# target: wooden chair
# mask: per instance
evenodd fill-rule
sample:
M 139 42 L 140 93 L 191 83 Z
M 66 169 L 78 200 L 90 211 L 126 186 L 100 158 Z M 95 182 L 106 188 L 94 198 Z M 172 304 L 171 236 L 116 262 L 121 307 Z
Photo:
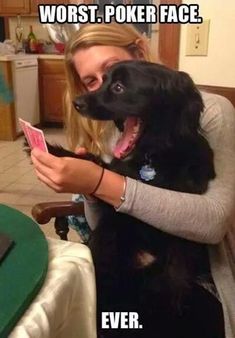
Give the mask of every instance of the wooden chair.
M 33 217 L 37 223 L 42 224 L 46 224 L 50 222 L 54 217 L 54 225 L 56 234 L 63 240 L 67 240 L 67 236 L 69 231 L 69 227 L 67 217 L 71 215 L 78 216 L 84 215 L 84 207 L 83 202 L 76 203 L 71 201 L 63 201 L 59 202 L 55 202 L 41 203 L 34 205 L 31 212 Z

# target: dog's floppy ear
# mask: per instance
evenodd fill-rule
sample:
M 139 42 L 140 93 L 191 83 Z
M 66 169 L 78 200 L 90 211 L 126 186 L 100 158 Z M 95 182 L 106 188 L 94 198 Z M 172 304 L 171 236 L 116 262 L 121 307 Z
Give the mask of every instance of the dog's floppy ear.
M 164 114 L 156 114 L 157 119 L 159 119 L 156 124 L 157 127 L 160 126 L 160 133 L 164 128 L 164 134 L 185 138 L 190 137 L 196 134 L 200 128 L 200 114 L 203 109 L 203 102 L 199 91 L 191 78 L 187 73 L 180 71 L 175 71 L 164 66 L 160 65 L 157 65 L 152 69 L 155 81 L 153 86 L 154 98 L 154 105 L 158 111 Z M 156 109 L 154 111 L 155 114 Z
M 191 77 L 185 72 L 179 71 L 177 74 L 176 83 L 175 83 L 179 97 L 179 102 L 178 100 L 179 108 L 179 124 L 178 128 L 181 135 L 188 135 L 193 134 L 199 130 L 200 126 L 200 114 L 203 110 L 204 106 L 202 98 L 200 93 L 193 81 Z

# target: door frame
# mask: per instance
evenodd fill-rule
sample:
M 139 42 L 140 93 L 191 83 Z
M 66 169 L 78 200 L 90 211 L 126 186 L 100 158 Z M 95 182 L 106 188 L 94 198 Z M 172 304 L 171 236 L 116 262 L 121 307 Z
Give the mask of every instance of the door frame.
M 174 24 L 159 24 L 159 44 L 158 49 L 160 60 L 161 62 L 169 67 L 174 69 L 178 69 L 179 63 L 179 57 L 180 35 L 180 24 Z M 174 4 L 178 6 L 182 3 L 182 0 L 160 0 L 160 4 L 164 4 L 169 5 Z

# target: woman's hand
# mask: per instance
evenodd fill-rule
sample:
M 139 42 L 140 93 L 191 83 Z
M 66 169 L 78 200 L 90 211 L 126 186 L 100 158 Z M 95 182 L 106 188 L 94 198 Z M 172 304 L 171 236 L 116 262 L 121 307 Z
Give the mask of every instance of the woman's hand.
M 57 192 L 64 193 L 74 193 L 89 194 L 93 191 L 96 186 L 102 172 L 102 168 L 94 163 L 86 160 L 83 160 L 66 157 L 62 158 L 56 157 L 50 154 L 36 148 L 32 150 L 31 155 L 32 161 L 35 167 L 36 174 L 41 181 L 51 188 Z M 79 154 L 87 152 L 84 148 L 79 150 Z

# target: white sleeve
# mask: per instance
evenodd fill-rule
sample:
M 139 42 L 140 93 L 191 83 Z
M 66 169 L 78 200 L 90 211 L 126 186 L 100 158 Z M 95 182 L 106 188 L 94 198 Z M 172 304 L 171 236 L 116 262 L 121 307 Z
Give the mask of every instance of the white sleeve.
M 227 99 L 217 95 L 203 93 L 205 108 L 201 118 L 201 125 L 214 152 L 214 157 L 216 178 L 210 182 L 209 187 L 206 193 L 202 195 L 192 194 L 172 191 L 147 185 L 139 181 L 127 178 L 126 198 L 117 211 L 129 214 L 165 232 L 182 237 L 187 239 L 210 244 L 214 244 L 220 242 L 231 224 L 235 213 L 235 109 Z

